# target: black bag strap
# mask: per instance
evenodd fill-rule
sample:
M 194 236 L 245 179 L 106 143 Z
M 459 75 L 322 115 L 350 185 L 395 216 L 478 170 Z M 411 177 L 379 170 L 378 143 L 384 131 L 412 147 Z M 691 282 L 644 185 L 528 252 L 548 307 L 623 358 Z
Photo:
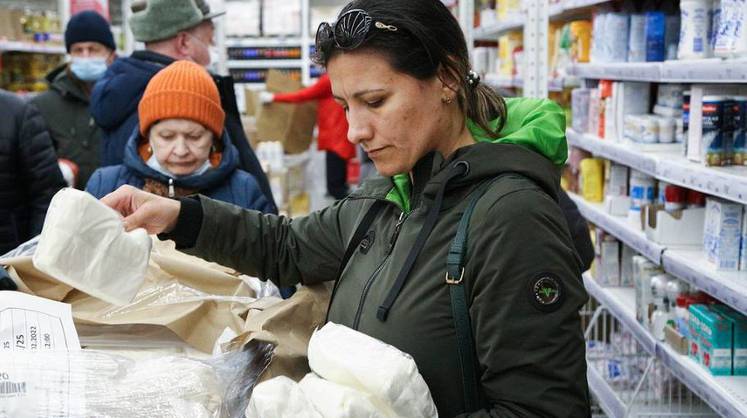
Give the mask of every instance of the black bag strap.
M 478 386 L 477 361 L 470 317 L 464 283 L 464 259 L 467 249 L 468 231 L 471 218 L 478 201 L 496 179 L 491 179 L 480 184 L 471 194 L 470 200 L 459 222 L 456 234 L 451 244 L 447 258 L 447 271 L 445 280 L 450 290 L 452 313 L 457 336 L 458 351 L 463 383 L 463 393 L 465 401 L 466 412 L 473 412 L 481 408 L 481 398 Z
M 381 210 L 385 206 L 386 202 L 382 200 L 375 200 L 358 225 L 351 239 L 341 260 L 341 262 L 336 275 L 334 287 L 331 295 L 326 317 L 324 322 L 328 322 L 329 311 L 336 292 L 343 272 L 348 262 L 367 233 L 373 221 Z

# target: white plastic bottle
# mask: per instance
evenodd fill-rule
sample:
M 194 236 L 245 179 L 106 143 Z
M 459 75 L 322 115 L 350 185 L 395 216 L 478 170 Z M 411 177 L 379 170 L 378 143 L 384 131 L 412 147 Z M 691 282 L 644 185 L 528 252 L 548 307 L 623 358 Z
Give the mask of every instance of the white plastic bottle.
M 661 341 L 665 340 L 664 329 L 670 317 L 669 310 L 669 306 L 666 300 L 667 298 L 667 294 L 666 290 L 669 282 L 674 278 L 668 274 L 664 273 L 653 277 L 651 280 L 651 292 L 655 307 L 655 309 L 651 317 L 651 324 L 650 329 L 655 339 Z

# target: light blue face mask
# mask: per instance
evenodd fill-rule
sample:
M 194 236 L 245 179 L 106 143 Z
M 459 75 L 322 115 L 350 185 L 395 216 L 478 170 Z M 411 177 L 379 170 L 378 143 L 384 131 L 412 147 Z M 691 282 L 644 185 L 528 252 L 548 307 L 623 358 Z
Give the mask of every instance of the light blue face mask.
M 106 58 L 96 57 L 87 58 L 83 57 L 73 57 L 70 64 L 70 69 L 77 78 L 83 81 L 90 82 L 97 81 L 103 76 L 107 69 L 107 65 Z

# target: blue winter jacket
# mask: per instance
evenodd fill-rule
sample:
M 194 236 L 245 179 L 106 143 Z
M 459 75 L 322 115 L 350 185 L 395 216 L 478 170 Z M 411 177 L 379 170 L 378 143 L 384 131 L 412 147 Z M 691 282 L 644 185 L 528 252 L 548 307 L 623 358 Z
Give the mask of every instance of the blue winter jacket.
M 95 171 L 86 186 L 86 190 L 96 197 L 100 198 L 126 184 L 139 188 L 143 188 L 146 177 L 167 185 L 173 180 L 173 186 L 197 191 L 213 199 L 230 203 L 248 209 L 270 212 L 274 209 L 261 191 L 254 177 L 250 174 L 238 168 L 238 152 L 229 139 L 228 135 L 224 133 L 222 140 L 224 148 L 221 161 L 218 167 L 211 168 L 203 174 L 173 179 L 149 167 L 138 153 L 138 147 L 141 137 L 136 128 L 125 147 L 124 164 L 100 168 Z

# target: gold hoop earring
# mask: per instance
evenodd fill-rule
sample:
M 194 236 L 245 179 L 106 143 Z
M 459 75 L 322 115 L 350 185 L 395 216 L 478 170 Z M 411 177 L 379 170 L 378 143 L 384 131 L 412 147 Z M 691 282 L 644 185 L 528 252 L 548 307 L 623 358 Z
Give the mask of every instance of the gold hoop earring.
M 449 97 L 442 97 L 442 99 L 441 99 L 444 104 L 451 104 L 453 102 L 453 98 Z

